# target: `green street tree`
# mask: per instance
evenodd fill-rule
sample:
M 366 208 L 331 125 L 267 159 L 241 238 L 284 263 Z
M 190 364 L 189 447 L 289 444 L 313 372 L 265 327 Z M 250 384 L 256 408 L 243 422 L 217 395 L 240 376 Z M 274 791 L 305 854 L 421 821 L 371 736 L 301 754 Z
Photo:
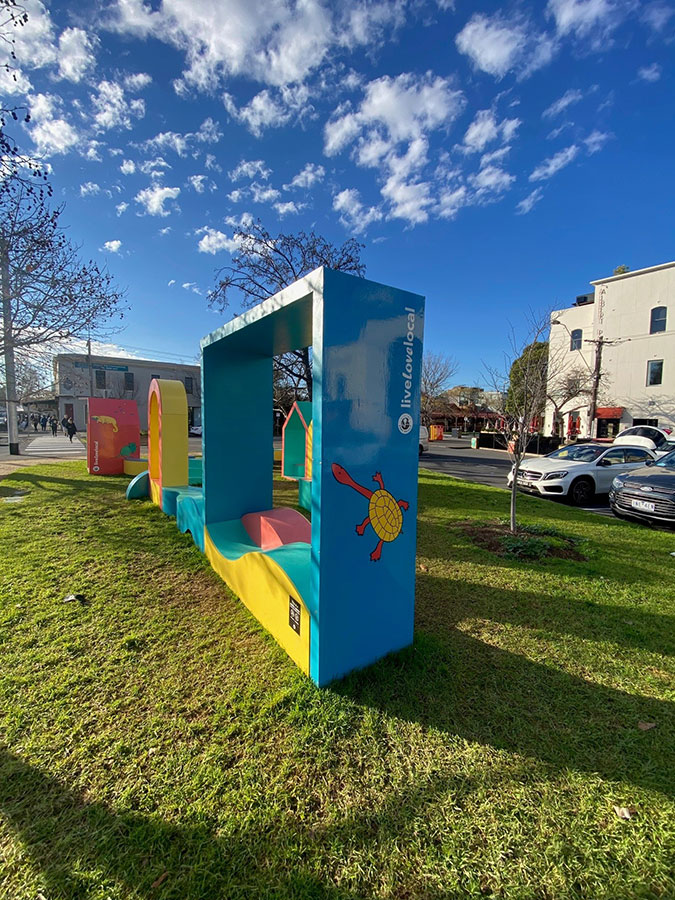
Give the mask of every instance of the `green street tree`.
M 547 338 L 550 316 L 530 322 L 529 332 L 525 343 L 519 343 L 512 332 L 509 349 L 504 355 L 505 364 L 503 370 L 485 366 L 489 383 L 499 401 L 497 410 L 504 424 L 503 433 L 507 448 L 514 465 L 514 477 L 518 471 L 527 448 L 535 421 L 543 416 L 546 399 L 547 380 L 550 369 L 549 364 Z M 515 534 L 517 527 L 517 477 L 513 478 L 511 490 L 510 505 L 510 531 Z
M 0 197 L 0 289 L 2 297 L 2 333 L 0 337 L 0 353 L 4 358 L 10 453 L 18 454 L 18 437 L 16 429 L 17 383 L 16 361 L 25 362 L 60 343 L 89 337 L 115 316 L 122 314 L 121 305 L 123 293 L 114 286 L 112 276 L 92 261 L 82 262 L 77 247 L 67 239 L 60 224 L 63 207 L 51 210 L 42 196 L 29 190 L 20 182 L 14 182 Z
M 231 264 L 220 269 L 216 274 L 217 284 L 208 295 L 208 304 L 221 313 L 230 306 L 233 296 L 238 297 L 245 308 L 249 308 L 281 290 L 315 269 L 322 266 L 361 277 L 366 273 L 360 255 L 364 246 L 351 238 L 338 247 L 314 232 L 301 231 L 295 234 L 280 233 L 274 237 L 259 221 L 240 226 L 233 238 L 237 245 Z M 275 359 L 275 364 L 293 390 L 296 399 L 312 399 L 312 374 L 309 348 L 301 348 Z

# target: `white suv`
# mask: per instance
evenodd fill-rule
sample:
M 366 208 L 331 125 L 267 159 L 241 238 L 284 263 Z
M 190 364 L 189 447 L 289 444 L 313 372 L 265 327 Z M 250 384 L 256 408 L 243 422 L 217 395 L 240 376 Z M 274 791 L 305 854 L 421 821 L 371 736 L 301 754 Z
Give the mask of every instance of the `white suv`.
M 427 452 L 429 448 L 428 444 L 429 438 L 428 430 L 426 426 L 420 426 L 419 433 L 419 456 L 421 456 L 423 452 Z
M 608 493 L 615 476 L 643 467 L 656 458 L 655 452 L 642 446 L 590 444 L 574 444 L 558 449 L 544 458 L 523 460 L 518 471 L 518 489 L 540 496 L 550 496 L 566 497 L 576 506 L 586 506 L 595 495 Z M 513 484 L 513 467 L 508 476 L 508 485 Z

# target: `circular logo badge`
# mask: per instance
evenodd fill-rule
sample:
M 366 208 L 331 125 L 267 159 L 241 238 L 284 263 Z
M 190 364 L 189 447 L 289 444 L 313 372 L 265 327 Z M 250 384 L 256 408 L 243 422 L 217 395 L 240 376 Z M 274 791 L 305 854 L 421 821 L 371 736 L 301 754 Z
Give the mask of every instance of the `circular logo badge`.
M 99 466 L 94 466 L 92 467 L 94 472 L 98 472 L 100 468 Z
M 398 428 L 401 433 L 405 435 L 409 433 L 412 429 L 413 424 L 412 415 L 405 413 L 399 417 L 398 422 Z

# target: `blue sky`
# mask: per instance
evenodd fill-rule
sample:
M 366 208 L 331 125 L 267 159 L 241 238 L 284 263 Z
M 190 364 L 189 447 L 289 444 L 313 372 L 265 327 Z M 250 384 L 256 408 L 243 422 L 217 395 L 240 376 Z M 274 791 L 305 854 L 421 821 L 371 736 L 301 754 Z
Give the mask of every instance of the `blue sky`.
M 85 254 L 105 263 L 127 291 L 131 310 L 117 343 L 139 355 L 196 357 L 200 338 L 227 319 L 208 309 L 205 295 L 235 247 L 231 236 L 238 223 L 258 216 L 271 232 L 314 228 L 335 243 L 355 235 L 363 244 L 368 277 L 427 296 L 426 347 L 458 358 L 457 382 L 474 383 L 482 377 L 482 362 L 499 363 L 510 325 L 520 328 L 529 312 L 564 306 L 621 262 L 637 269 L 674 259 L 675 153 L 674 85 L 675 7 L 664 0 L 557 0 L 512 3 L 408 0 L 332 3 L 315 0 L 127 0 L 47 4 L 28 0 L 29 23 L 16 32 L 15 78 L 0 77 L 3 105 L 26 104 L 32 122 L 14 129 L 23 148 L 48 158 L 57 202 L 66 201 L 64 220 Z

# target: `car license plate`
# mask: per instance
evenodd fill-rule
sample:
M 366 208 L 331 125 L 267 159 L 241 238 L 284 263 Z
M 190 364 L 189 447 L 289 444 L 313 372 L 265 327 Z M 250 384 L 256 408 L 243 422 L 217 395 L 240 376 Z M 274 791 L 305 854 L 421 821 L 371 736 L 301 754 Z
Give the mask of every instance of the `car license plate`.
M 633 499 L 631 504 L 633 508 L 645 511 L 654 512 L 655 508 L 655 504 L 652 502 L 645 501 L 637 499 Z

